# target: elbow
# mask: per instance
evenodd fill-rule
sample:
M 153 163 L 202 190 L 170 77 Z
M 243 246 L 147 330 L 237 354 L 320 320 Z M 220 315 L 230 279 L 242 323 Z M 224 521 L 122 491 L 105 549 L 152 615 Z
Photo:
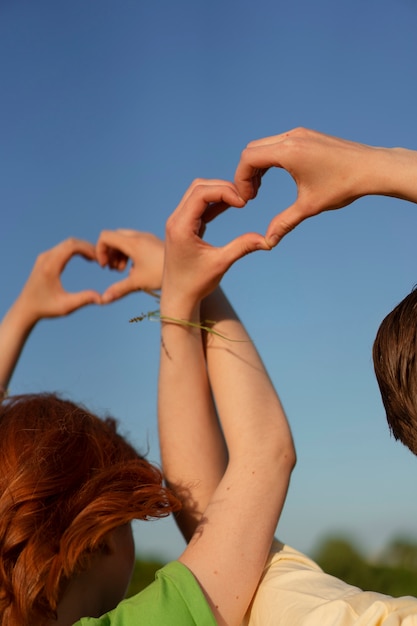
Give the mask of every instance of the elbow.
M 280 475 L 287 474 L 289 479 L 296 465 L 297 457 L 293 439 L 289 432 L 285 437 L 280 437 L 276 444 L 275 449 L 273 453 L 275 466 Z
M 291 475 L 296 465 L 297 461 L 297 457 L 295 447 L 292 438 L 281 450 L 280 453 L 280 459 L 281 465 L 285 468 L 289 475 Z

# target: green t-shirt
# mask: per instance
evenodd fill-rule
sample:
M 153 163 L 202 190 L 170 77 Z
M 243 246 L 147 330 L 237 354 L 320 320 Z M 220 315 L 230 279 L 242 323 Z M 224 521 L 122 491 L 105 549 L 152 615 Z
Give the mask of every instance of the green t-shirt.
M 115 609 L 98 618 L 85 617 L 76 622 L 73 626 L 217 626 L 216 621 L 197 581 L 189 569 L 180 562 L 176 561 L 170 563 L 158 571 L 154 582 L 138 594 L 121 602 Z

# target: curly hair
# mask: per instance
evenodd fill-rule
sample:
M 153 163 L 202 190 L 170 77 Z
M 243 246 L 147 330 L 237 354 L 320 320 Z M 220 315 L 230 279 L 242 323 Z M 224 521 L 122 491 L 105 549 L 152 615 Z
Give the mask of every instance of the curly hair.
M 116 430 L 116 421 L 112 418 L 101 419 L 84 408 L 53 394 L 14 396 L 1 403 L 0 412 L 0 624 L 11 626 L 36 626 L 56 617 L 58 603 L 68 581 L 76 574 L 89 568 L 93 555 L 102 549 L 105 535 L 110 531 L 135 519 L 147 520 L 165 517 L 182 506 L 172 493 L 164 487 L 161 472 L 136 451 Z
M 413 453 L 417 455 L 417 290 L 413 289 L 385 318 L 378 329 L 373 348 L 373 359 L 375 372 L 390 429 L 394 437 L 408 447 Z

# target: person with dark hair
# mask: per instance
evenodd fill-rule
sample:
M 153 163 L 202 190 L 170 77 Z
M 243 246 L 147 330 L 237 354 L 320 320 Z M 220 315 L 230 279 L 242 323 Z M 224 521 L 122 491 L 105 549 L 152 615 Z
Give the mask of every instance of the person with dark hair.
M 375 372 L 390 429 L 395 439 L 399 440 L 417 456 L 417 290 L 414 289 L 385 317 L 378 330 L 373 347 L 373 359 Z
M 401 148 L 376 147 L 335 137 L 304 128 L 297 128 L 284 133 L 251 142 L 243 151 L 235 175 L 235 184 L 242 198 L 247 201 L 257 195 L 263 177 L 271 167 L 278 167 L 288 171 L 297 185 L 297 197 L 294 203 L 273 218 L 267 230 L 266 240 L 272 248 L 287 234 L 305 219 L 325 211 L 343 208 L 364 195 L 385 195 L 417 203 L 417 151 Z M 414 289 L 385 319 L 378 330 L 373 349 L 374 367 L 391 433 L 417 455 L 417 383 L 415 365 L 417 344 L 416 318 L 417 294 Z
M 235 183 L 241 197 L 246 201 L 254 198 L 258 193 L 263 177 L 271 167 L 283 168 L 289 172 L 297 185 L 297 197 L 294 203 L 273 218 L 266 232 L 266 243 L 273 248 L 281 239 L 305 219 L 325 211 L 345 207 L 364 195 L 385 195 L 417 203 L 417 152 L 409 149 L 375 147 L 346 140 L 303 128 L 297 128 L 288 132 L 251 142 L 243 151 L 235 175 Z M 413 597 L 395 598 L 355 588 L 334 577 L 327 575 L 307 556 L 285 546 L 271 557 L 253 601 L 248 623 L 252 626 L 290 626 L 294 624 L 310 626 L 373 626 L 388 625 L 417 626 L 417 599 Z M 413 290 L 383 321 L 377 333 L 373 348 L 374 367 L 389 425 L 394 437 L 402 441 L 413 453 L 417 455 L 417 406 L 416 333 L 417 291 Z
M 240 195 L 246 202 L 256 197 L 264 175 L 272 167 L 284 168 L 292 177 L 297 187 L 297 196 L 295 202 L 275 216 L 269 225 L 266 235 L 267 244 L 272 247 L 304 220 L 325 211 L 337 209 L 347 206 L 364 195 L 385 195 L 417 203 L 417 151 L 403 148 L 376 147 L 343 139 L 304 128 L 297 128 L 286 132 L 250 142 L 242 153 L 235 174 L 235 183 Z

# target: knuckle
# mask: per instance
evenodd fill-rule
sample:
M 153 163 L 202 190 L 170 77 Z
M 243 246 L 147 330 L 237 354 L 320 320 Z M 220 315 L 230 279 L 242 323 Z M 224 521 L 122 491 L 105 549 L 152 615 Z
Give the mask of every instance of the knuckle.
M 201 178 L 198 178 L 194 179 L 191 185 L 191 187 L 193 190 L 202 186 L 206 184 L 207 183 L 207 179 Z
M 249 156 L 254 146 L 254 142 L 250 142 L 242 152 L 241 155 L 241 161 L 246 162 L 249 160 Z
M 299 135 L 303 136 L 308 134 L 309 131 L 304 127 L 300 126 L 298 126 L 287 133 L 293 135 Z
M 167 219 L 165 228 L 167 236 L 171 236 L 175 231 L 176 227 L 176 216 L 173 214 Z

